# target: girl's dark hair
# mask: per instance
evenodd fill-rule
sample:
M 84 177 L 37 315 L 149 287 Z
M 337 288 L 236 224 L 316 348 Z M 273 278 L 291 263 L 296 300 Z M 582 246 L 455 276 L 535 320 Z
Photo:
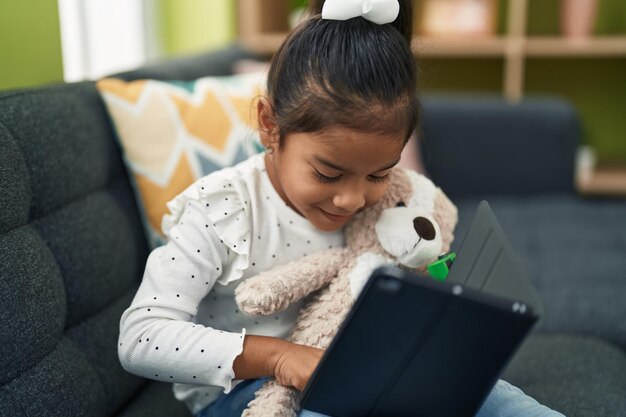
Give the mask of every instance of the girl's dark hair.
M 398 18 L 390 24 L 379 25 L 360 17 L 342 21 L 321 19 L 320 14 L 324 1 L 311 0 L 310 11 L 315 15 L 294 29 L 272 58 L 268 77 L 267 94 L 279 132 L 281 143 L 289 133 L 322 131 L 328 127 L 337 126 L 364 131 L 386 133 L 395 131 L 403 134 L 406 142 L 417 126 L 419 115 L 419 106 L 416 89 L 417 79 L 417 69 L 410 45 L 412 33 L 412 11 L 411 0 L 400 0 L 400 12 Z

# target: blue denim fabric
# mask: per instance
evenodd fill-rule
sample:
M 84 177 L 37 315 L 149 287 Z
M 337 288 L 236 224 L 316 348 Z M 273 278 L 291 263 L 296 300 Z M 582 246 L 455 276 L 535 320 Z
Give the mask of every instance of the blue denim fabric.
M 475 417 L 564 417 L 563 415 L 544 406 L 525 394 L 518 388 L 502 380 L 498 380 L 492 391 L 487 397 L 481 408 Z M 196 415 L 196 417 L 239 417 L 250 401 L 254 398 L 254 394 L 268 378 L 252 380 L 247 380 L 240 383 L 227 395 L 222 395 L 213 403 Z M 302 410 L 297 417 L 331 417 L 325 415 L 306 410 Z
M 245 380 L 236 385 L 229 394 L 223 394 L 216 400 L 197 414 L 196 417 L 239 417 L 245 409 L 250 401 L 254 398 L 254 394 L 263 384 L 268 378 Z
M 242 413 L 246 408 L 248 403 L 254 399 L 254 393 L 270 378 L 263 378 L 252 380 L 246 380 L 236 385 L 230 393 L 226 395 L 222 394 L 219 398 L 197 414 L 196 417 L 240 417 Z M 306 410 L 302 410 L 297 417 L 331 417 L 325 415 Z
M 503 380 L 498 380 L 491 392 L 487 397 L 475 417 L 565 417 L 560 413 L 555 411 L 541 404 L 518 388 Z

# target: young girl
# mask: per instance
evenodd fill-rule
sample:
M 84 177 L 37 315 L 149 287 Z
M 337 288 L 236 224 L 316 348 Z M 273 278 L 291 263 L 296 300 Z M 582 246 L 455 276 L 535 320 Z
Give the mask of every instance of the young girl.
M 416 95 L 416 66 L 410 47 L 412 20 L 410 1 L 384 0 L 326 0 L 323 12 L 300 24 L 273 57 L 268 76 L 267 95 L 257 104 L 260 138 L 267 151 L 238 165 L 203 177 L 168 204 L 171 213 L 163 218 L 163 228 L 169 242 L 150 253 L 139 292 L 121 318 L 118 351 L 122 366 L 130 372 L 151 379 L 174 383 L 174 394 L 197 416 L 238 416 L 268 376 L 302 391 L 324 352 L 320 349 L 294 344 L 284 340 L 295 321 L 301 302 L 272 317 L 249 317 L 241 314 L 234 300 L 234 289 L 242 280 L 312 252 L 343 245 L 342 228 L 355 213 L 375 204 L 385 193 L 388 172 L 398 163 L 402 151 L 418 121 L 419 107 Z M 482 408 L 479 416 L 558 416 L 513 387 L 500 380 Z M 303 409 L 301 416 L 314 414 Z

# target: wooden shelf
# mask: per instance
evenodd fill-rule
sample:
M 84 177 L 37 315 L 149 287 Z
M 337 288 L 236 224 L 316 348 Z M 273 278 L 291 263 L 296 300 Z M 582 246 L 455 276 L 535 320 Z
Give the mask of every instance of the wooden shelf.
M 426 57 L 503 57 L 506 53 L 509 42 L 507 38 L 501 37 L 484 38 L 438 37 L 415 37 L 412 43 L 412 50 L 417 56 Z
M 506 54 L 508 46 L 511 42 L 505 37 L 482 38 L 466 38 L 444 37 L 439 38 L 431 37 L 415 37 L 411 46 L 413 51 L 417 56 L 424 57 L 481 57 L 498 56 L 502 57 Z M 242 43 L 248 48 L 258 53 L 268 55 L 276 51 L 286 37 L 287 33 L 264 33 L 251 37 L 241 39 Z
M 597 196 L 619 196 L 626 197 L 626 168 L 615 168 L 611 169 L 607 168 L 602 169 L 600 168 L 593 172 L 589 178 L 582 179 L 578 179 L 577 183 L 577 187 L 580 193 L 584 195 Z
M 502 95 L 510 101 L 520 101 L 524 94 L 525 68 L 528 59 L 565 58 L 584 58 L 626 57 L 626 36 L 610 36 L 576 40 L 558 36 L 550 37 L 530 36 L 526 33 L 528 4 L 529 0 L 508 0 L 508 14 L 505 32 L 502 36 L 484 37 L 466 36 L 450 37 L 419 36 L 414 38 L 411 47 L 416 56 L 423 58 L 474 58 L 478 59 L 495 58 L 503 60 L 502 79 Z M 287 35 L 289 0 L 272 0 L 272 8 L 262 7 L 260 0 L 238 0 L 238 32 L 240 41 L 248 48 L 263 55 L 270 55 L 276 51 Z
M 549 58 L 562 57 L 582 58 L 589 57 L 626 57 L 626 36 L 604 37 L 576 40 L 557 37 L 530 37 L 524 40 L 517 40 L 502 36 L 490 38 L 422 37 L 415 37 L 412 43 L 412 49 L 416 55 L 424 57 L 503 57 L 519 44 L 522 53 L 528 57 L 545 57 Z M 284 31 L 275 33 L 264 33 L 242 40 L 245 46 L 256 52 L 263 54 L 271 54 L 276 51 L 287 35 Z
M 415 38 L 412 47 L 415 53 L 421 56 L 446 57 L 470 57 L 503 56 L 509 53 L 512 49 L 519 48 L 521 53 L 528 57 L 570 57 L 579 58 L 608 56 L 606 57 L 626 56 L 626 36 L 617 36 L 615 37 L 602 37 L 576 40 L 559 37 L 529 37 L 525 39 L 517 39 L 505 37 L 481 38 L 457 38 L 451 37 L 431 38 L 427 37 Z
M 597 37 L 586 39 L 570 39 L 558 37 L 529 37 L 525 42 L 525 52 L 528 57 L 571 57 L 575 58 L 596 57 L 607 57 L 626 56 L 626 36 L 616 36 L 614 37 Z

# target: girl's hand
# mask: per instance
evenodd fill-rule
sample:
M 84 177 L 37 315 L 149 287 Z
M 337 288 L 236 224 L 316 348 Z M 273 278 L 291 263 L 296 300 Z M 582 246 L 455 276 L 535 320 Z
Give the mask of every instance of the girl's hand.
M 299 344 L 290 343 L 288 347 L 282 351 L 275 361 L 273 374 L 278 383 L 282 385 L 294 387 L 300 391 L 303 390 L 322 357 L 324 350 Z

